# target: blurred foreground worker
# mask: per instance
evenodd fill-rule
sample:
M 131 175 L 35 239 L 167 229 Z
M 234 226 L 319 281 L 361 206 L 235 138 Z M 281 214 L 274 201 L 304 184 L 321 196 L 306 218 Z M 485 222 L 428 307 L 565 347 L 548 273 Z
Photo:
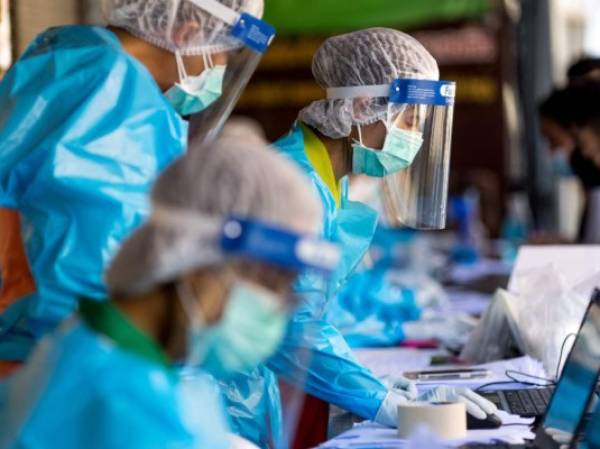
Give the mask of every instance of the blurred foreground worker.
M 126 240 L 105 274 L 111 301 L 80 300 L 79 311 L 39 342 L 25 367 L 0 384 L 0 448 L 120 449 L 125 448 L 230 448 L 217 387 L 209 377 L 195 369 L 201 363 L 209 372 L 224 376 L 233 371 L 251 369 L 277 349 L 296 301 L 288 292 L 301 269 L 313 269 L 325 272 L 334 269 L 339 253 L 335 245 L 317 238 L 323 211 L 304 177 L 295 166 L 262 144 L 248 144 L 226 138 L 207 148 L 195 148 L 168 168 L 159 178 L 152 194 L 152 211 L 148 221 Z M 315 250 L 307 254 L 294 252 L 295 245 L 309 245 Z M 186 366 L 181 378 L 174 365 Z
M 101 274 L 122 240 L 143 222 L 149 211 L 147 197 L 155 177 L 185 151 L 189 127 L 183 116 L 191 116 L 216 133 L 230 112 L 257 61 L 257 57 L 272 39 L 272 29 L 258 20 L 263 10 L 263 0 L 106 0 L 105 5 L 109 27 L 65 26 L 48 30 L 37 37 L 0 83 L 0 236 L 0 361 L 24 361 L 36 339 L 52 328 L 75 308 L 76 298 L 82 296 L 97 300 L 107 297 Z
M 320 284 L 310 277 L 300 277 L 294 291 L 302 297 L 302 304 L 291 322 L 283 344 L 265 367 L 223 384 L 229 410 L 235 430 L 263 447 L 269 444 L 269 431 L 278 432 L 279 397 L 274 373 L 289 383 L 322 400 L 384 425 L 396 427 L 397 404 L 417 398 L 413 386 L 405 378 L 386 386 L 357 360 L 341 334 L 326 319 L 327 304 L 345 283 L 368 249 L 377 223 L 377 213 L 363 204 L 348 201 L 342 179 L 352 172 L 385 178 L 396 206 L 403 205 L 402 214 L 406 224 L 436 227 L 440 224 L 446 189 L 454 84 L 439 81 L 436 61 L 418 42 L 406 34 L 391 29 L 375 28 L 327 39 L 313 59 L 313 73 L 318 83 L 328 91 L 328 99 L 315 102 L 300 112 L 299 120 L 289 135 L 275 143 L 277 149 L 296 163 L 308 175 L 326 211 L 321 230 L 324 237 L 342 245 L 342 261 L 328 284 Z M 461 400 L 467 403 L 470 412 L 481 417 L 494 410 L 493 404 L 465 389 L 436 389 L 420 399 Z M 311 354 L 309 364 L 294 356 L 298 351 Z M 420 185 L 410 185 L 410 177 L 420 180 Z M 425 176 L 428 171 L 441 178 L 432 179 Z

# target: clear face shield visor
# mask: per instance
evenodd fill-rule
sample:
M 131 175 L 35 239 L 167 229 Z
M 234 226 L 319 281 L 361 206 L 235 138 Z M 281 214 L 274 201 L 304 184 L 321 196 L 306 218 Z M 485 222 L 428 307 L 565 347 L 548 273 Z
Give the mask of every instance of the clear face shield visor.
M 386 136 L 381 150 L 364 146 L 359 125 L 359 142 L 353 143 L 353 172 L 383 179 L 383 201 L 387 222 L 393 226 L 403 225 L 417 229 L 443 229 L 446 221 L 446 209 L 455 86 L 454 82 L 407 79 L 397 79 L 390 85 L 339 87 L 327 89 L 328 100 L 361 98 L 378 99 L 385 111 Z
M 153 209 L 151 221 L 202 235 L 210 234 L 210 246 L 216 245 L 221 258 L 263 264 L 260 268 L 267 277 L 262 277 L 261 286 L 267 289 L 266 279 L 275 273 L 266 273 L 265 263 L 271 271 L 284 270 L 302 275 L 320 276 L 325 286 L 339 263 L 341 251 L 338 245 L 314 235 L 303 234 L 252 218 L 231 216 L 224 219 L 162 207 Z M 257 409 L 271 425 L 261 424 L 269 428 L 270 436 L 261 435 L 260 439 L 266 445 L 265 438 L 269 440 L 270 445 L 277 449 L 289 449 L 296 434 L 304 402 L 305 394 L 302 388 L 312 361 L 312 352 L 284 338 L 279 345 L 280 355 L 274 355 L 280 361 L 281 357 L 293 361 L 286 369 L 286 379 L 293 379 L 293 383 L 281 385 L 282 406 L 280 411 L 277 405 L 271 403 L 272 386 L 269 371 L 263 368 L 246 366 L 238 372 L 218 378 L 231 415 L 246 409 L 249 413 Z M 257 341 L 256 333 L 246 334 L 247 323 L 240 323 L 239 335 L 244 336 L 244 344 L 235 338 L 236 346 L 246 348 L 253 354 L 257 353 L 260 343 L 260 353 L 267 351 L 271 340 L 268 336 L 274 331 L 266 319 L 261 331 L 261 342 Z M 202 245 L 185 244 L 177 254 L 176 260 L 188 259 L 188 269 L 196 265 L 193 260 L 202 257 Z M 280 298 L 281 306 L 290 319 L 298 305 L 299 298 L 293 298 L 290 291 L 290 298 Z M 182 367 L 182 375 L 192 377 L 198 368 L 205 369 L 205 364 L 196 362 L 196 358 Z M 257 303 L 247 302 L 245 315 L 256 316 Z M 227 308 L 223 319 L 227 317 Z M 215 260 L 214 264 L 223 263 Z M 250 270 L 257 267 L 246 267 Z
M 451 149 L 453 115 L 455 92 L 455 83 L 446 81 L 432 81 L 401 79 L 393 82 L 389 101 L 386 146 L 402 152 L 410 163 L 407 167 L 385 177 L 383 181 L 383 199 L 386 216 L 390 224 L 407 226 L 415 229 L 432 230 L 444 229 L 446 222 L 446 216 Z
M 226 65 L 219 90 L 220 96 L 205 109 L 189 116 L 190 122 L 189 140 L 198 139 L 204 142 L 212 141 L 219 134 L 234 108 L 238 100 L 275 36 L 275 29 L 267 23 L 247 13 L 239 13 L 227 7 L 215 0 L 189 0 L 193 4 L 225 22 L 228 35 L 222 38 Z M 214 53 L 219 53 L 218 43 Z

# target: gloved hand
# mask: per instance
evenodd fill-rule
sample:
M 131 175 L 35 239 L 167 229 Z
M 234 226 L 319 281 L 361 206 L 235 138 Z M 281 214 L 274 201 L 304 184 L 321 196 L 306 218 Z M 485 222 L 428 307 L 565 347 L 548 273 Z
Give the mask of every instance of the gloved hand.
M 432 389 L 417 397 L 416 400 L 420 402 L 461 402 L 465 403 L 468 413 L 479 419 L 485 419 L 488 414 L 493 414 L 497 412 L 497 408 L 493 403 L 478 395 L 470 389 L 459 387 L 440 386 Z M 374 421 L 388 427 L 397 427 L 397 414 L 398 406 L 413 401 L 402 391 L 390 389 L 387 395 L 379 409 Z
M 462 387 L 438 386 L 424 393 L 418 397 L 418 401 L 443 403 L 441 402 L 462 402 L 466 405 L 467 413 L 478 419 L 485 419 L 487 415 L 494 414 L 498 411 L 496 405 L 490 401 L 479 395 L 470 389 Z
M 386 376 L 381 379 L 384 384 L 389 388 L 387 389 L 394 391 L 398 394 L 404 396 L 408 400 L 416 400 L 418 395 L 418 390 L 415 382 L 410 380 L 405 377 L 401 376 Z

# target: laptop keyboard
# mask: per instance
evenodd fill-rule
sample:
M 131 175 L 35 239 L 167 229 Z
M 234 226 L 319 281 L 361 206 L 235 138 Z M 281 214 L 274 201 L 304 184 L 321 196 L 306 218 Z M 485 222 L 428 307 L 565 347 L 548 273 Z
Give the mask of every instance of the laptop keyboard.
M 507 411 L 513 414 L 529 417 L 541 416 L 545 414 L 548 405 L 554 389 L 551 386 L 546 388 L 536 388 L 516 390 L 501 390 L 494 393 L 494 395 L 503 396 L 506 400 L 509 409 Z

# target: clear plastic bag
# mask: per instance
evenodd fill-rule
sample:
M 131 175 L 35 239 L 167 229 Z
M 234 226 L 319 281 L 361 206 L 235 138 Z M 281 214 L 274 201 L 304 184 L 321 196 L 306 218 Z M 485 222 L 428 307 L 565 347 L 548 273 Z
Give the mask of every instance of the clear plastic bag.
M 523 353 L 541 361 L 548 373 L 553 375 L 559 372 L 572 344 L 572 339 L 565 342 L 569 334 L 577 333 L 594 287 L 600 285 L 600 272 L 574 286 L 568 286 L 553 264 L 523 272 L 515 278 L 513 291 L 499 290 L 495 295 L 493 301 L 462 351 L 461 357 L 472 363 L 482 363 L 512 356 L 515 347 Z

